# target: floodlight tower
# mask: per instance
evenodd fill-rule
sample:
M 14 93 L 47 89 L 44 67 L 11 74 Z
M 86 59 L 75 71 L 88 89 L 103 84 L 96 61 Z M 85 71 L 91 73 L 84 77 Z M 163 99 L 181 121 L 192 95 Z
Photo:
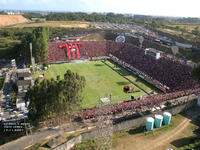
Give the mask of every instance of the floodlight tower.
M 144 42 L 144 38 L 145 37 L 141 36 L 139 37 L 140 47 L 141 48 L 142 48 L 143 40 Z
M 31 59 L 32 69 L 34 73 L 35 71 L 35 60 L 33 56 L 32 58 L 32 43 L 30 43 L 30 59 L 31 57 L 30 61 Z

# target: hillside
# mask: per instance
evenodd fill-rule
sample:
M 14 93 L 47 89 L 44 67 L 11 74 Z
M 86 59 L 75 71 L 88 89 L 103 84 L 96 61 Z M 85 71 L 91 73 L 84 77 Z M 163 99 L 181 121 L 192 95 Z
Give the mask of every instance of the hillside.
M 28 22 L 29 20 L 25 18 L 21 15 L 0 15 L 0 26 L 6 26 L 16 24 Z

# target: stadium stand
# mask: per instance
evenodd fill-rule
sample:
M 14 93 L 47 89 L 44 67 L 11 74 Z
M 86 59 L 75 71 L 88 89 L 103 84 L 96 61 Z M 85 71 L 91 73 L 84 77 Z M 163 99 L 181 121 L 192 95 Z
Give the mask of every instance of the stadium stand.
M 144 50 L 132 44 L 128 43 L 118 43 L 111 41 L 90 41 L 72 42 L 68 42 L 58 40 L 49 42 L 49 51 L 47 59 L 48 62 L 66 61 L 70 61 L 72 59 L 87 59 L 93 57 L 109 56 L 112 60 L 121 65 L 125 67 L 140 77 L 154 85 L 163 91 L 165 93 L 154 95 L 150 97 L 136 101 L 128 101 L 125 103 L 121 103 L 103 106 L 101 107 L 95 107 L 91 109 L 86 110 L 83 114 L 83 118 L 91 118 L 95 116 L 102 115 L 111 114 L 124 111 L 124 110 L 137 109 L 141 108 L 141 105 L 151 106 L 165 101 L 170 99 L 179 97 L 187 95 L 199 91 L 200 84 L 192 78 L 191 73 L 192 68 L 177 61 L 170 59 L 163 55 L 160 59 L 156 59 L 148 55 L 145 55 Z

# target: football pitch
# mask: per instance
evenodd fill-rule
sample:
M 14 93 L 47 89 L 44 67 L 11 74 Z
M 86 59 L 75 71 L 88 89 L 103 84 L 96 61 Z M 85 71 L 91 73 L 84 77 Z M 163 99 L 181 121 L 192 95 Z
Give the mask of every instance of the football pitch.
M 100 98 L 108 97 L 109 98 L 111 94 L 111 103 L 121 102 L 124 100 L 130 100 L 132 94 L 135 98 L 137 98 L 141 96 L 147 95 L 146 93 L 124 78 L 122 76 L 100 61 L 93 61 L 91 62 L 78 63 L 74 63 L 68 64 L 70 63 L 58 64 L 51 64 L 49 69 L 46 72 L 45 78 L 47 79 L 54 78 L 58 75 L 62 78 L 67 69 L 70 69 L 71 71 L 79 73 L 79 74 L 84 76 L 86 80 L 86 85 L 83 91 L 83 97 L 82 108 L 88 108 L 101 105 L 100 100 Z M 124 93 L 123 91 L 123 87 L 126 86 L 134 86 L 135 88 L 133 93 Z M 39 72 L 35 74 L 38 76 L 40 72 Z

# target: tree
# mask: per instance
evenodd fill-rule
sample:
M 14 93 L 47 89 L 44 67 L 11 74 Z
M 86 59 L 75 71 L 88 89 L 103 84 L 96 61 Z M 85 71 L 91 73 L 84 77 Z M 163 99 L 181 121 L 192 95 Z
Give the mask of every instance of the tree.
M 48 36 L 48 29 L 44 27 L 38 27 L 40 28 L 35 28 L 37 29 L 33 30 L 33 36 L 32 40 L 33 48 L 33 54 L 35 57 L 36 62 L 40 62 L 44 61 L 45 57 L 46 58 L 48 50 L 48 42 L 47 44 Z
M 75 112 L 80 110 L 80 106 L 83 98 L 82 97 L 82 90 L 85 86 L 85 78 L 76 73 L 71 72 L 71 70 L 67 70 L 65 74 L 64 73 L 64 77 L 62 80 L 58 75 L 56 80 L 52 79 L 50 80 L 46 80 L 46 79 L 40 82 L 39 83 L 37 79 L 35 83 L 35 84 L 27 93 L 25 97 L 25 102 L 30 101 L 29 108 L 29 118 L 32 120 L 40 121 L 45 120 L 51 118 L 64 117 L 68 117 L 72 116 Z
M 200 30 L 198 25 L 197 28 L 196 26 L 194 30 L 192 30 L 192 33 L 198 36 L 200 36 Z
M 199 63 L 193 68 L 192 72 L 192 76 L 198 80 L 200 81 L 200 63 Z
M 22 38 L 21 47 L 21 54 L 24 58 L 24 61 L 26 61 L 26 63 L 30 63 L 30 48 L 29 44 L 32 43 L 33 47 L 32 54 L 33 52 L 33 57 L 35 57 L 36 62 L 43 62 L 45 59 L 47 55 L 48 51 L 48 43 L 47 41 L 49 37 L 49 29 L 44 27 L 37 27 L 39 28 L 35 28 L 32 32 L 32 34 L 30 33 L 26 33 L 24 37 Z
M 22 39 L 21 45 L 20 48 L 21 52 L 20 50 L 20 54 L 23 58 L 23 62 L 31 63 L 30 62 L 30 52 L 29 43 L 33 42 L 32 41 L 32 37 L 33 38 L 31 33 L 26 33 Z

